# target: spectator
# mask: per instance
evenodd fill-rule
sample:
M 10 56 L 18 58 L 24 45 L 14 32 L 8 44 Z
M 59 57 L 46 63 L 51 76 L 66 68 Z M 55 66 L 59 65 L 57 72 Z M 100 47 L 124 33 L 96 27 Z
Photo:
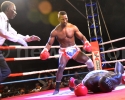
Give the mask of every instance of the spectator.
M 68 77 L 64 77 L 62 83 L 63 81 L 63 86 L 66 87 L 68 86 L 69 82 L 69 81 Z
M 42 88 L 38 82 L 37 84 L 36 82 L 35 87 L 34 89 L 30 91 L 31 93 L 34 92 L 38 92 L 42 90 Z
M 25 94 L 25 89 L 24 88 L 20 88 L 17 95 L 21 95 Z
M 54 89 L 55 85 L 55 84 L 52 79 L 48 79 L 48 82 L 46 83 L 48 83 L 46 87 L 41 90 L 45 91 L 44 90 Z

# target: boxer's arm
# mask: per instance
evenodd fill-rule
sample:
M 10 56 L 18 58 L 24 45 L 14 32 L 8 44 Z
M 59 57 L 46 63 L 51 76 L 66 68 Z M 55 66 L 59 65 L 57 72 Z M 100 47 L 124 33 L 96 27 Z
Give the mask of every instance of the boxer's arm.
M 51 33 L 47 43 L 46 44 L 45 48 L 49 51 L 55 40 L 55 32 L 54 31 L 52 32 Z
M 49 51 L 51 47 L 54 42 L 55 38 L 54 34 L 53 36 L 54 33 L 51 33 L 47 43 L 46 44 L 46 45 L 40 54 L 40 59 L 43 60 L 44 60 L 48 59 L 50 55 L 48 51 Z
M 75 36 L 79 39 L 84 43 L 86 41 L 88 41 L 86 38 L 79 30 L 76 26 L 74 26 L 75 34 Z
M 91 52 L 92 48 L 91 49 L 91 45 L 84 35 L 82 34 L 76 26 L 74 26 L 75 32 L 76 37 L 82 41 L 84 43 L 83 48 L 85 51 L 90 52 Z

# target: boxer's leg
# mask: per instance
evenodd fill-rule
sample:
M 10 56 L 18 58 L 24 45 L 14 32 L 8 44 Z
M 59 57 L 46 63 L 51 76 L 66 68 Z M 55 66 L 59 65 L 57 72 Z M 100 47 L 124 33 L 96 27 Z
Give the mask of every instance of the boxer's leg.
M 118 86 L 121 82 L 122 78 L 122 74 L 114 74 L 116 75 L 112 75 L 111 78 L 112 81 L 114 85 L 114 87 Z
M 85 63 L 87 66 L 89 71 L 93 71 L 94 69 L 94 65 L 91 59 L 89 58 Z
M 110 79 L 112 80 L 115 87 L 120 84 L 122 79 L 122 75 L 124 72 L 124 66 L 120 63 L 122 62 L 116 62 L 115 65 L 115 70 L 114 68 L 115 75 L 111 75 L 112 78 Z
M 63 77 L 63 72 L 66 65 L 69 60 L 66 56 L 62 54 L 61 56 L 60 54 L 59 61 L 59 65 L 58 70 L 56 76 L 56 85 L 55 90 L 53 94 L 54 95 L 58 93 L 59 91 L 59 89 L 62 77 Z
M 118 74 L 123 74 L 124 72 L 124 66 L 120 63 L 122 62 L 117 62 L 116 61 L 115 66 L 114 72 Z
M 86 53 L 84 53 L 80 51 L 79 52 L 75 58 L 73 59 L 77 61 L 77 62 L 84 63 L 86 64 L 89 71 L 93 71 L 94 70 L 94 66 L 93 62 L 89 57 L 84 54 Z

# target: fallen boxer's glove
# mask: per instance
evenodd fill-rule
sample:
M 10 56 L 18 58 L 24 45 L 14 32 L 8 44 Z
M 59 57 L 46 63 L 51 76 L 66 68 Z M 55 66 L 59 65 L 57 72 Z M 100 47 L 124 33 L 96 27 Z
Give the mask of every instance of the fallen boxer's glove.
M 79 84 L 75 87 L 75 88 L 74 92 L 76 96 L 83 96 L 87 95 L 88 91 L 87 87 L 85 86 L 81 83 Z
M 76 80 L 72 77 L 71 77 L 69 81 L 69 89 L 72 91 L 74 91 L 75 85 L 74 81 Z

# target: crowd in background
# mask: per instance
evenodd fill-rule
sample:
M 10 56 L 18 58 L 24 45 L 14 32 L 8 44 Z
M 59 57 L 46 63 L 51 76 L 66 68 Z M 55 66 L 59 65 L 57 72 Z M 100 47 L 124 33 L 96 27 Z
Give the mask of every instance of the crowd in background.
M 33 76 L 29 76 L 30 80 L 32 78 L 30 77 L 35 78 L 36 78 L 37 75 L 37 78 L 39 78 L 39 80 L 25 82 L 15 83 L 4 85 L 0 85 L 0 94 L 1 98 L 5 98 L 15 96 L 26 94 L 37 92 L 40 92 L 48 90 L 55 89 L 56 80 L 55 75 L 56 77 L 56 72 L 51 72 L 47 73 L 39 74 L 34 76 Z M 85 68 L 78 68 L 80 69 L 76 69 L 68 70 L 64 71 L 64 75 L 65 75 L 62 79 L 62 81 L 60 87 L 60 88 L 64 88 L 69 86 L 69 81 L 70 77 L 73 77 L 77 79 L 82 80 L 88 72 L 89 71 Z M 14 81 L 14 78 L 11 78 L 13 79 L 8 81 Z M 25 80 L 29 78 L 25 77 L 27 78 L 24 77 L 21 78 L 25 78 Z M 43 79 L 40 79 L 41 78 Z M 15 80 L 16 82 L 16 79 Z
M 50 77 L 48 78 L 42 79 L 40 80 L 27 82 L 15 83 L 4 85 L 2 85 L 0 93 L 1 93 L 1 97 L 3 98 L 7 98 L 8 97 L 20 95 L 32 93 L 36 92 L 40 92 L 48 90 L 55 89 L 55 84 L 56 84 L 55 80 L 56 82 L 55 78 L 52 77 L 51 79 L 51 76 L 55 76 L 57 74 L 54 72 L 51 73 L 49 73 L 49 77 L 47 73 L 40 75 L 42 74 L 38 74 L 38 78 Z M 73 75 L 70 76 L 70 73 L 69 76 L 64 76 L 61 83 L 60 88 L 68 87 L 69 80 L 71 76 L 72 76 L 78 79 L 82 79 L 84 77 L 83 73 L 82 75 L 77 73 L 81 73 L 77 71 L 75 71 L 74 70 Z

